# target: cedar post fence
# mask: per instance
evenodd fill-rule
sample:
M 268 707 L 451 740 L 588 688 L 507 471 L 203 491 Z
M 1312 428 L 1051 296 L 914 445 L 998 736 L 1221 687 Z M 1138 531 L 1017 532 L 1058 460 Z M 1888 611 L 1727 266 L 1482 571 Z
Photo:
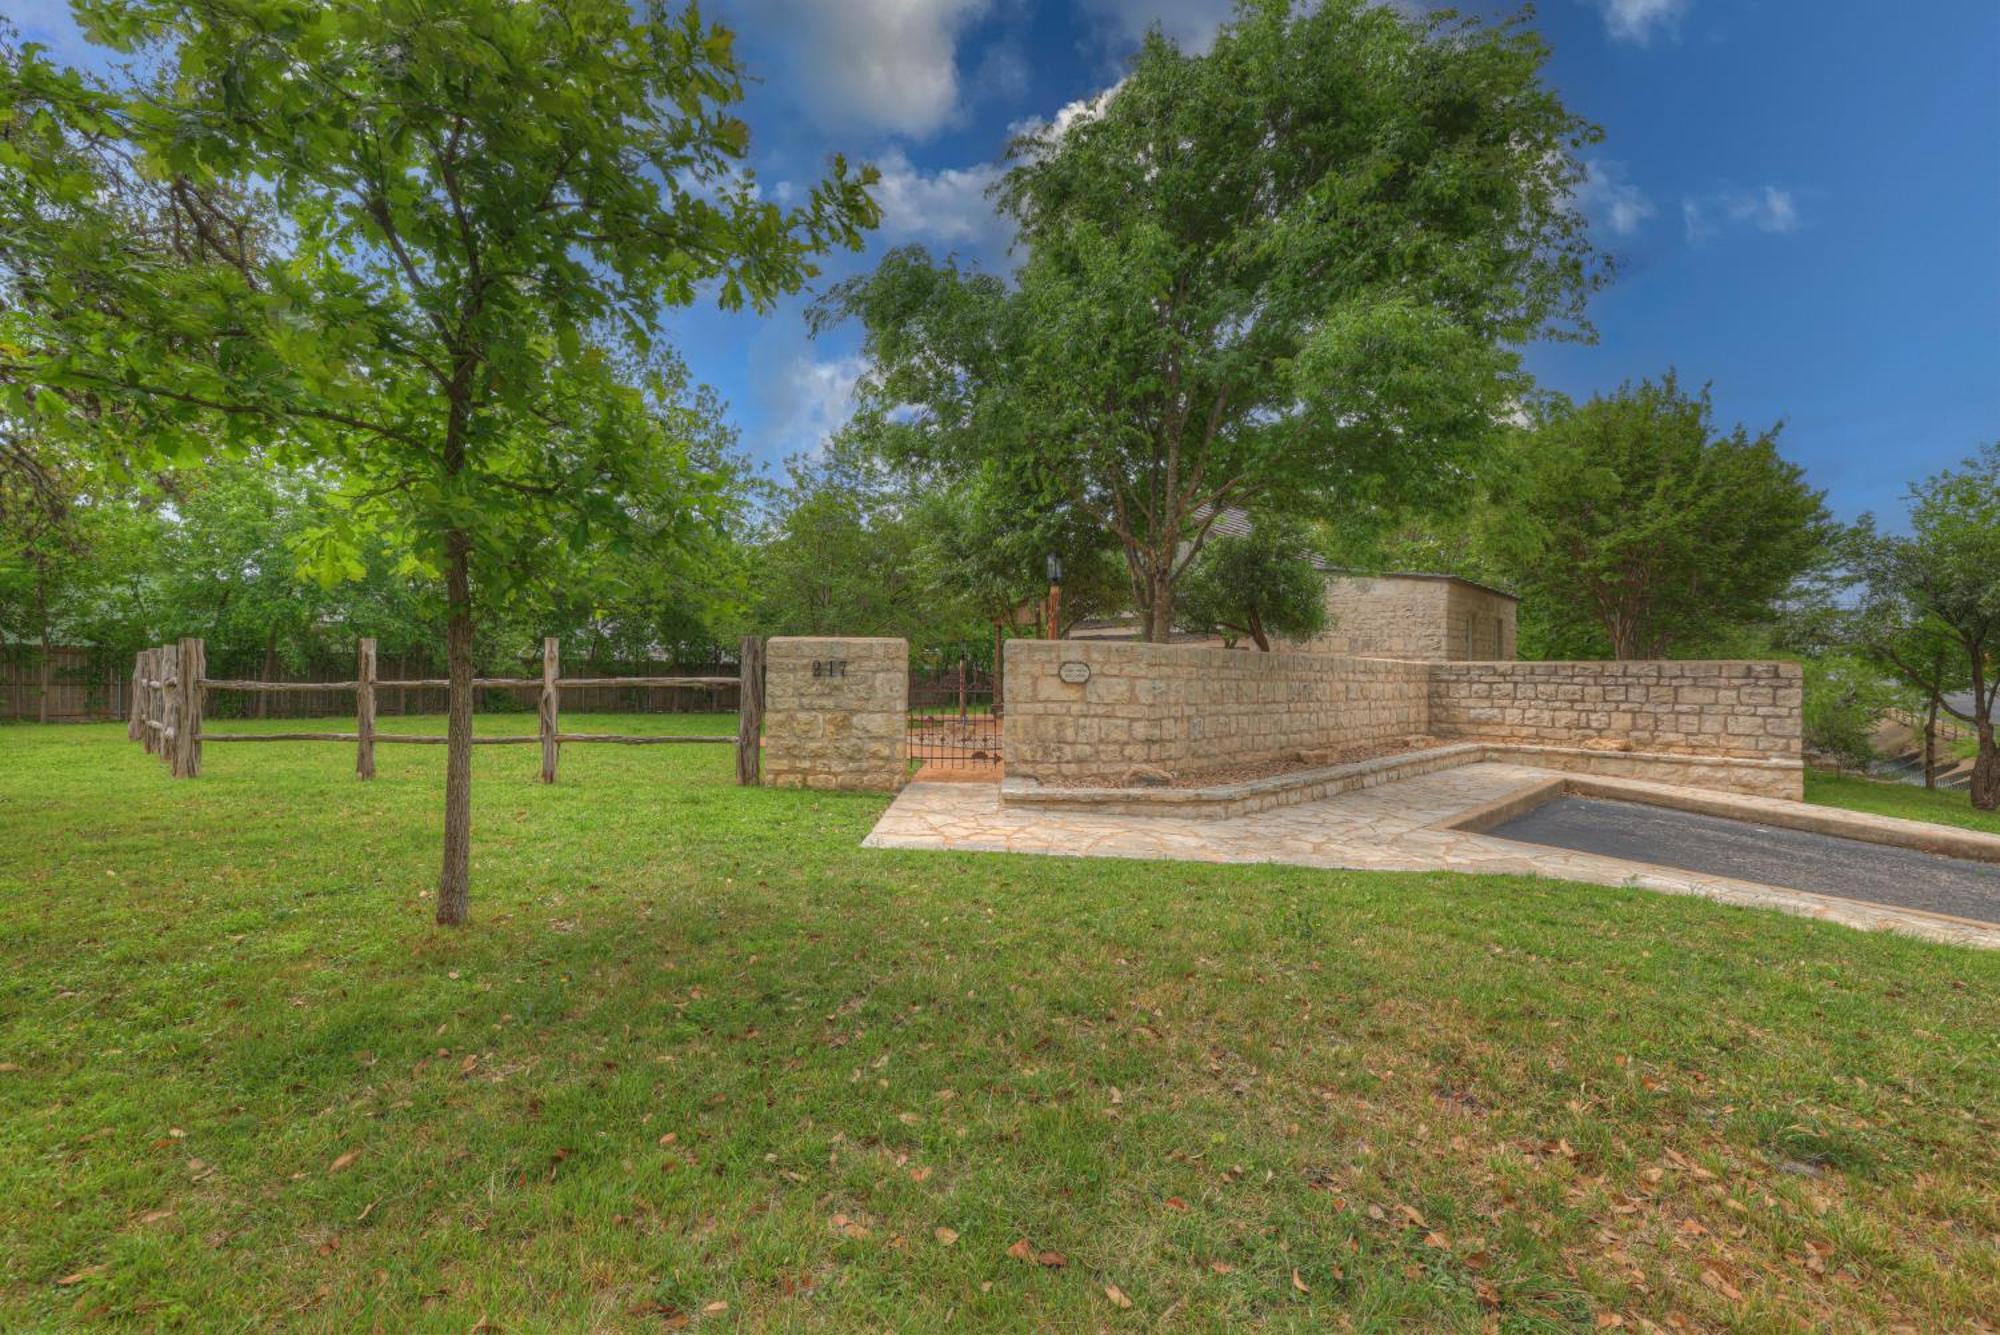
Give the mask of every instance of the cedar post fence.
M 207 678 L 204 641 L 191 638 L 137 653 L 127 737 L 140 742 L 147 753 L 161 756 L 176 779 L 200 777 L 204 742 L 330 741 L 355 743 L 357 779 L 374 778 L 376 744 L 445 744 L 446 736 L 376 733 L 376 688 L 441 688 L 449 685 L 445 679 L 379 680 L 376 640 L 364 637 L 358 643 L 356 680 L 336 682 L 279 682 Z M 737 677 L 643 677 L 561 678 L 559 671 L 559 641 L 546 637 L 540 678 L 474 678 L 474 688 L 540 688 L 538 731 L 535 735 L 474 737 L 473 745 L 540 744 L 542 782 L 555 782 L 561 743 L 662 744 L 735 744 L 737 783 L 755 786 L 760 774 L 760 737 L 764 698 L 764 643 L 759 637 L 743 637 Z M 562 687 L 739 687 L 739 727 L 736 735 L 641 735 L 564 733 L 559 730 Z M 259 693 L 353 691 L 356 698 L 356 732 L 211 733 L 202 727 L 207 694 L 214 689 Z
M 737 781 L 740 786 L 755 786 L 759 783 L 761 755 L 761 727 L 764 709 L 764 641 L 758 636 L 744 636 L 740 642 L 739 663 L 739 727 L 737 741 Z
M 559 712 L 559 648 L 557 637 L 545 637 L 543 643 L 541 690 L 539 706 L 539 734 L 541 746 L 541 781 L 546 784 L 555 782 L 559 756 L 558 724 Z
M 365 637 L 359 640 L 357 659 L 357 744 L 356 773 L 359 780 L 372 780 L 375 776 L 375 687 L 377 671 L 377 647 L 375 638 Z

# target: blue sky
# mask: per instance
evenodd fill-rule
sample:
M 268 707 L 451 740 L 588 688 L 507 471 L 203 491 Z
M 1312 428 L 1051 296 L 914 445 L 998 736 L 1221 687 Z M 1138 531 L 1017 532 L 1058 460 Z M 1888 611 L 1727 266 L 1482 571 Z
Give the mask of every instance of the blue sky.
M 1534 346 L 1526 359 L 1543 384 L 1579 397 L 1676 366 L 1686 382 L 1712 381 L 1721 424 L 1786 422 L 1781 444 L 1847 518 L 1869 508 L 1898 520 L 1905 483 L 1952 463 L 2000 432 L 2000 11 L 1994 0 L 1932 0 L 1911 6 L 1866 0 L 1543 0 L 1535 21 L 1554 49 L 1549 76 L 1573 109 L 1605 128 L 1582 203 L 1620 272 L 1590 309 L 1601 338 L 1594 346 Z M 1115 83 L 1141 34 L 1153 23 L 1184 44 L 1205 46 L 1231 0 L 710 0 L 705 12 L 739 30 L 739 48 L 757 79 L 744 106 L 760 187 L 777 194 L 816 177 L 834 151 L 882 167 L 885 225 L 864 254 L 832 260 L 821 285 L 866 266 L 887 246 L 912 241 L 1004 267 L 1008 235 L 984 198 L 1012 124 L 1058 111 Z M 844 419 L 858 364 L 851 330 L 810 339 L 799 297 L 765 317 L 690 309 L 672 323 L 690 367 L 723 394 L 748 450 L 767 465 L 815 447 Z M 61 0 L 0 0 L 28 36 L 76 52 Z M 1514 7 L 1473 2 L 1460 8 L 1498 15 Z

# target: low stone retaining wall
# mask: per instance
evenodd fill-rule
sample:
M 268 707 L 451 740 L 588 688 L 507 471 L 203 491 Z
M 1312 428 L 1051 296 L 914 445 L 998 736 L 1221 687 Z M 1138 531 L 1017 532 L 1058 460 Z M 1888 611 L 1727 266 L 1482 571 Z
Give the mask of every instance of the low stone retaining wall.
M 1469 663 L 1362 659 L 1310 653 L 1262 654 L 1195 646 L 1018 640 L 1006 646 L 1005 709 L 1006 772 L 1013 779 L 1121 784 L 1134 765 L 1180 773 L 1420 735 L 1484 744 L 1483 756 L 1576 772 L 1795 799 L 1803 793 L 1800 667 L 1777 662 Z M 1137 810 L 1179 800 L 1148 795 L 1131 799 Z M 1293 791 L 1292 776 L 1279 776 L 1270 791 Z
M 1570 747 L 1601 738 L 1623 741 L 1639 752 L 1756 758 L 1800 758 L 1802 743 L 1802 672 L 1796 663 L 1739 661 L 1642 661 L 1634 662 L 1494 662 L 1430 664 L 1429 730 L 1436 735 Z
M 1118 778 L 1138 764 L 1173 771 L 1279 759 L 1300 751 L 1388 740 L 1423 733 L 1428 709 L 1428 664 L 1307 653 L 1255 654 L 1215 648 L 1120 642 L 1013 640 L 1006 645 L 1004 741 L 1007 773 L 1040 779 Z
M 762 773 L 766 786 L 897 791 L 907 779 L 908 647 L 903 639 L 774 637 L 767 642 Z

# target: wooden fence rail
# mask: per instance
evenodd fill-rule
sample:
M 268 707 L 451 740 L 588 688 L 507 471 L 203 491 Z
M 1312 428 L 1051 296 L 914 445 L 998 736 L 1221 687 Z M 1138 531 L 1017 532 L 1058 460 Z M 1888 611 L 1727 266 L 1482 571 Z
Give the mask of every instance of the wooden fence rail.
M 199 777 L 204 742 L 336 742 L 356 744 L 356 777 L 365 780 L 374 778 L 376 745 L 444 745 L 447 736 L 377 733 L 376 691 L 383 688 L 448 688 L 448 679 L 377 679 L 377 643 L 370 637 L 358 641 L 356 678 L 348 681 L 286 682 L 207 678 L 204 641 L 192 638 L 138 652 L 131 677 L 128 737 L 165 761 L 174 777 Z M 743 637 L 738 676 L 561 677 L 557 637 L 545 638 L 540 678 L 474 677 L 473 687 L 540 688 L 537 734 L 472 738 L 474 746 L 539 744 L 542 782 L 555 782 L 563 743 L 637 745 L 682 744 L 735 744 L 737 781 L 755 786 L 760 776 L 760 739 L 763 708 L 763 643 L 758 637 Z M 562 690 L 626 687 L 739 687 L 739 725 L 736 735 L 640 735 L 564 732 L 559 728 Z M 219 690 L 261 693 L 344 691 L 355 693 L 356 731 L 208 732 L 202 727 L 207 694 Z

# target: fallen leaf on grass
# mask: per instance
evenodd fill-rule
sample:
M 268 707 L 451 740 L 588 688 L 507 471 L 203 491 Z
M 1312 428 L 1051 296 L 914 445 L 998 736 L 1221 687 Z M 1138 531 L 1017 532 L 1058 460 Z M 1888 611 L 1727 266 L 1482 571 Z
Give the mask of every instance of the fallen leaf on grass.
M 1743 1294 L 1713 1269 L 1704 1269 L 1700 1275 L 1701 1283 L 1732 1301 L 1742 1301 Z
M 138 1222 L 142 1225 L 150 1225 L 171 1217 L 176 1213 L 170 1208 L 151 1211 L 141 1216 Z
M 931 1175 L 933 1170 L 928 1166 L 920 1166 L 911 1169 L 909 1175 L 913 1182 L 921 1183 L 927 1180 Z
M 948 1247 L 954 1245 L 960 1236 L 958 1232 L 948 1227 L 941 1226 L 934 1229 L 934 1236 L 939 1244 Z
M 1130 1309 L 1133 1305 L 1132 1301 L 1117 1285 L 1106 1285 L 1104 1291 L 1107 1298 L 1111 1301 L 1113 1305 L 1121 1309 Z
M 85 1268 L 56 1280 L 58 1286 L 66 1287 L 73 1286 L 94 1275 L 103 1273 L 107 1267 L 103 1263 Z
M 359 1148 L 345 1152 L 331 1162 L 326 1171 L 330 1173 L 340 1172 L 353 1165 L 363 1153 Z
M 1027 1238 L 1023 1237 L 1009 1247 L 1006 1253 L 1011 1258 L 1026 1262 L 1032 1261 L 1034 1257 L 1034 1251 L 1030 1242 Z
M 1424 1240 L 1426 1246 L 1436 1249 L 1449 1251 L 1451 1246 L 1448 1236 L 1436 1231 L 1426 1233 Z
M 1234 1272 L 1235 1267 L 1226 1262 L 1215 1261 L 1210 1264 L 1211 1272 L 1218 1275 L 1226 1275 Z
M 18 1064 L 10 1062 L 0 1062 L 0 1073 L 8 1073 L 19 1072 L 24 1069 Z
M 1043 1250 L 1036 1255 L 1036 1262 L 1043 1267 L 1058 1269 L 1066 1267 L 1066 1258 L 1062 1253 L 1052 1250 Z
M 715 1315 L 729 1311 L 729 1304 L 725 1301 L 717 1300 L 706 1305 L 703 1309 L 704 1314 Z
M 1165 1204 L 1167 1208 L 1181 1212 L 1187 1212 L 1191 1207 L 1181 1198 L 1175 1196 L 1167 1198 Z
M 1396 1208 L 1409 1224 L 1421 1228 L 1429 1228 L 1423 1216 L 1414 1208 L 1405 1204 L 1398 1204 Z
M 1302 1278 L 1300 1272 L 1294 1268 L 1291 1273 L 1291 1285 L 1297 1291 L 1303 1294 L 1309 1294 L 1311 1289 Z

